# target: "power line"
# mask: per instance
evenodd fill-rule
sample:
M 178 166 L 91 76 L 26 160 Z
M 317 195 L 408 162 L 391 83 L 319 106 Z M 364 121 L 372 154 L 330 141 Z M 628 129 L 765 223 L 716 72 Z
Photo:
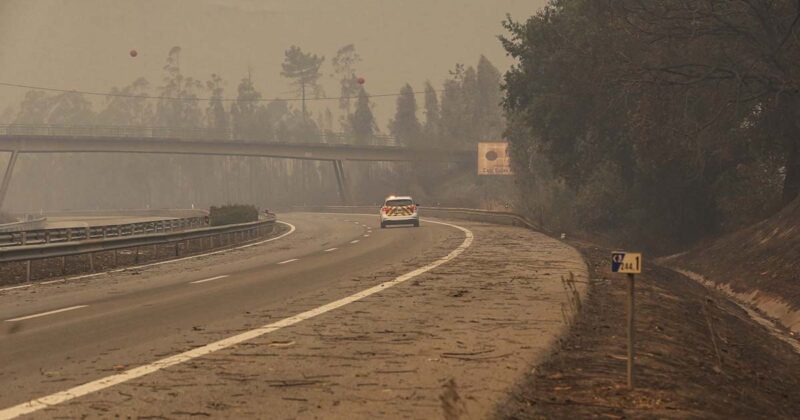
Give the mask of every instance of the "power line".
M 304 100 L 300 97 L 292 98 L 287 98 L 263 99 L 265 98 L 253 99 L 223 98 L 195 97 L 181 97 L 159 96 L 139 95 L 119 93 L 111 93 L 62 89 L 4 82 L 0 82 L 0 86 L 10 87 L 52 92 L 67 93 L 75 93 L 93 96 L 142 99 L 163 100 L 190 101 L 207 101 L 236 102 L 240 101 L 247 102 L 277 102 L 282 101 L 291 102 Z M 358 96 L 350 97 L 333 97 L 305 98 L 306 101 L 338 100 L 348 98 L 354 99 Z M 365 95 L 369 98 L 396 97 L 404 95 L 400 93 L 392 93 L 390 94 L 381 94 Z M 413 95 L 425 94 L 427 91 L 411 91 Z M 432 90 L 437 93 L 445 92 L 443 89 Z

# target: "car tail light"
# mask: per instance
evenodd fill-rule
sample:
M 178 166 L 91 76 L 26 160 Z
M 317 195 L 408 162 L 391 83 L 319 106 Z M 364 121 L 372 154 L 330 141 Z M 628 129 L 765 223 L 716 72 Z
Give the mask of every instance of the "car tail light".
M 384 206 L 385 207 L 382 207 L 381 211 L 384 213 L 388 212 L 388 207 Z
M 416 212 L 417 210 L 417 206 L 415 205 L 411 205 L 410 207 L 412 212 Z

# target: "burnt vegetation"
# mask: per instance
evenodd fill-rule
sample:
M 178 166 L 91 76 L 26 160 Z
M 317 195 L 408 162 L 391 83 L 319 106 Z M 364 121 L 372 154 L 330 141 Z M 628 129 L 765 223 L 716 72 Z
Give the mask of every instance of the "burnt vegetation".
M 509 123 L 507 131 L 527 210 L 540 215 L 551 228 L 623 233 L 630 239 L 660 251 L 675 249 L 705 236 L 741 227 L 768 216 L 798 197 L 800 182 L 800 2 L 787 0 L 652 0 L 551 0 L 543 10 L 523 23 L 507 18 L 503 46 L 518 62 L 505 76 L 505 106 Z

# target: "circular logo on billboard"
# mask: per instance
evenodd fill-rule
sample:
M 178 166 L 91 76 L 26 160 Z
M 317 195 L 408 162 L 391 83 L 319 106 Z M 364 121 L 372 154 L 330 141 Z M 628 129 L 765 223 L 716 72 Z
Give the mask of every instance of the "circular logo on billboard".
M 498 154 L 494 151 L 489 151 L 485 154 L 485 158 L 489 161 L 493 161 L 497 160 L 498 156 Z

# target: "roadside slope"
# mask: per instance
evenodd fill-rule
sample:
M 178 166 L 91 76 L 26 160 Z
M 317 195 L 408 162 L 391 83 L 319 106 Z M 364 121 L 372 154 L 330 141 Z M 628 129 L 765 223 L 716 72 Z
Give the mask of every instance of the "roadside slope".
M 646 263 L 644 274 L 637 276 L 636 296 L 637 390 L 629 391 L 625 386 L 626 364 L 626 309 L 627 287 L 625 276 L 610 273 L 609 262 L 610 251 L 585 243 L 577 244 L 589 264 L 591 280 L 588 296 L 576 323 L 551 357 L 528 375 L 506 402 L 499 406 L 495 417 L 513 419 L 550 418 L 794 418 L 800 411 L 800 356 L 787 344 L 772 335 L 720 292 L 710 291 L 700 284 L 669 269 Z
M 744 302 L 752 304 L 772 318 L 778 319 L 782 324 L 796 333 L 800 333 L 800 198 L 774 216 L 757 224 L 723 237 L 700 244 L 688 252 L 665 260 L 665 264 L 697 273 Z

